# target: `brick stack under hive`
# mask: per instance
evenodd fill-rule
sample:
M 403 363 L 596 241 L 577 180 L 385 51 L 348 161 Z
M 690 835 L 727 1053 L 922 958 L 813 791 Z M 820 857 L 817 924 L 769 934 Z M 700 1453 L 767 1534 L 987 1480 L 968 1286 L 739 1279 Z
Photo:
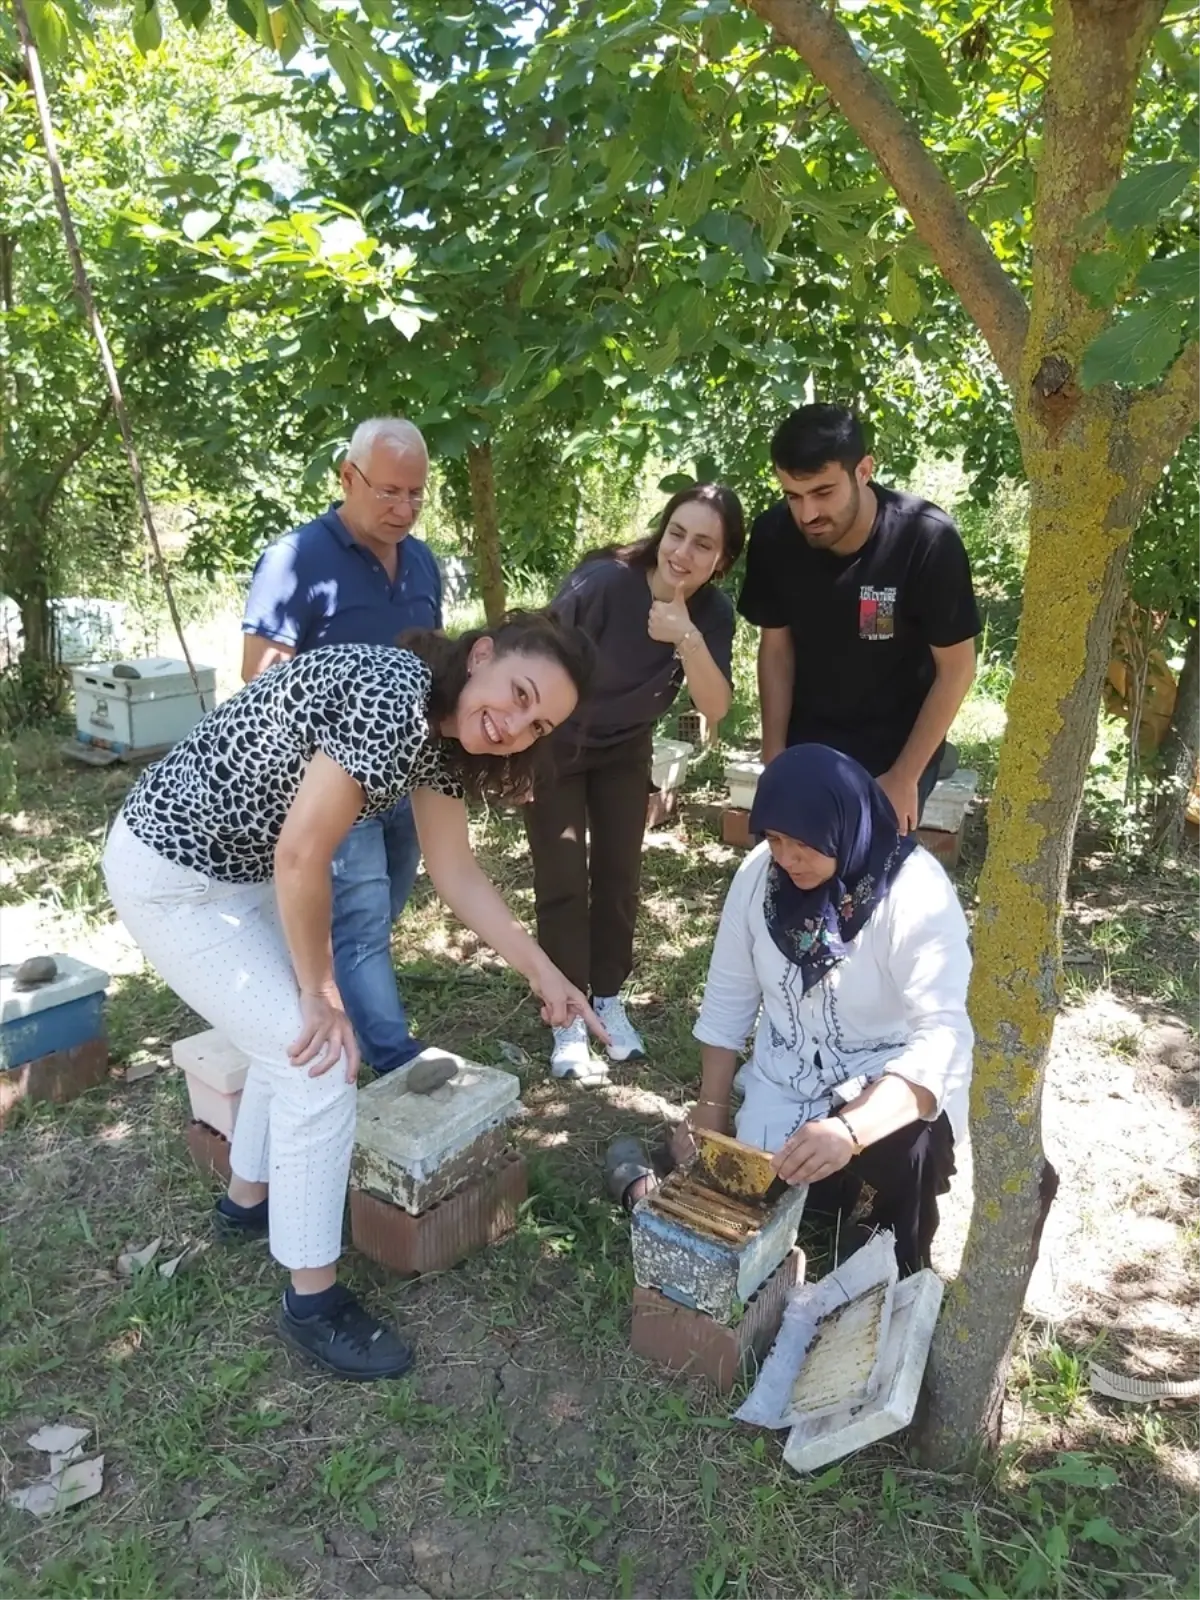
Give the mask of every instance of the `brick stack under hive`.
M 719 1135 L 702 1134 L 698 1161 L 677 1171 L 633 1208 L 632 1247 L 635 1283 L 631 1342 L 635 1353 L 668 1366 L 707 1377 L 722 1393 L 730 1391 L 746 1363 L 763 1358 L 779 1329 L 788 1290 L 804 1278 L 804 1255 L 794 1245 L 808 1188 L 791 1188 L 775 1199 L 772 1173 L 766 1153 Z

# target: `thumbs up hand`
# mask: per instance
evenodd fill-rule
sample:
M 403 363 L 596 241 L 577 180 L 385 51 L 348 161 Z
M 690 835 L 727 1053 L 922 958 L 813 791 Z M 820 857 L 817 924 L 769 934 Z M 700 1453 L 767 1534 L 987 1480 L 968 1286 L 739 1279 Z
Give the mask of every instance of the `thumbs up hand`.
M 653 600 L 649 611 L 648 630 L 649 636 L 656 641 L 678 646 L 687 632 L 694 627 L 689 614 L 684 594 L 684 584 L 676 584 L 673 598 L 668 602 Z

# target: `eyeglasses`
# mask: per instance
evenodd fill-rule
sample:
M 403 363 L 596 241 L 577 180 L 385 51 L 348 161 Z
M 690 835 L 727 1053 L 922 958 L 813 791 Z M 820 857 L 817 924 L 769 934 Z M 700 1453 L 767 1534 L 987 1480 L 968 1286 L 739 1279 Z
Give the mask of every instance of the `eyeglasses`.
M 415 513 L 421 509 L 425 496 L 424 491 L 394 490 L 382 490 L 375 487 L 355 462 L 349 462 L 348 464 L 358 475 L 379 502 L 390 505 L 408 505 Z

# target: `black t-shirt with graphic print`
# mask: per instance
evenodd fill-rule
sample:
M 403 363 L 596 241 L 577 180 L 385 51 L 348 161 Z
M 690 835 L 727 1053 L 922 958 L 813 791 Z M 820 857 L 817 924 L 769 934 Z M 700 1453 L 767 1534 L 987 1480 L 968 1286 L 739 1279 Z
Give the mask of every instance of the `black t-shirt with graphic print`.
M 859 760 L 875 776 L 887 770 L 903 748 L 935 676 L 930 646 L 946 647 L 977 636 L 981 625 L 973 591 L 968 557 L 953 521 L 939 508 L 921 498 L 871 483 L 879 507 L 867 542 L 849 557 L 810 547 L 783 501 L 757 518 L 751 532 L 738 611 L 757 627 L 790 628 L 795 648 L 795 679 L 788 743 L 823 742 Z
M 413 653 L 396 647 L 349 644 L 313 649 L 267 670 L 206 716 L 167 755 L 147 770 L 127 798 L 122 813 L 135 837 L 170 861 L 225 883 L 266 883 L 274 874 L 274 849 L 311 758 L 319 749 L 357 781 L 365 791 L 363 817 L 385 812 L 418 786 L 459 798 L 463 790 L 443 767 L 441 741 L 430 727 L 427 710 L 433 681 L 427 665 Z

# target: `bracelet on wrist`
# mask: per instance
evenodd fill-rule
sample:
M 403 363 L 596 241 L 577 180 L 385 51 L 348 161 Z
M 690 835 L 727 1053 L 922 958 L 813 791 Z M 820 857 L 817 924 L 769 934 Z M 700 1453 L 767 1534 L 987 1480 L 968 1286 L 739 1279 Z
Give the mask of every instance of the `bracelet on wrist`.
M 853 1155 L 857 1156 L 863 1153 L 864 1148 L 847 1117 L 839 1110 L 830 1110 L 829 1119 L 839 1121 L 850 1137 Z

